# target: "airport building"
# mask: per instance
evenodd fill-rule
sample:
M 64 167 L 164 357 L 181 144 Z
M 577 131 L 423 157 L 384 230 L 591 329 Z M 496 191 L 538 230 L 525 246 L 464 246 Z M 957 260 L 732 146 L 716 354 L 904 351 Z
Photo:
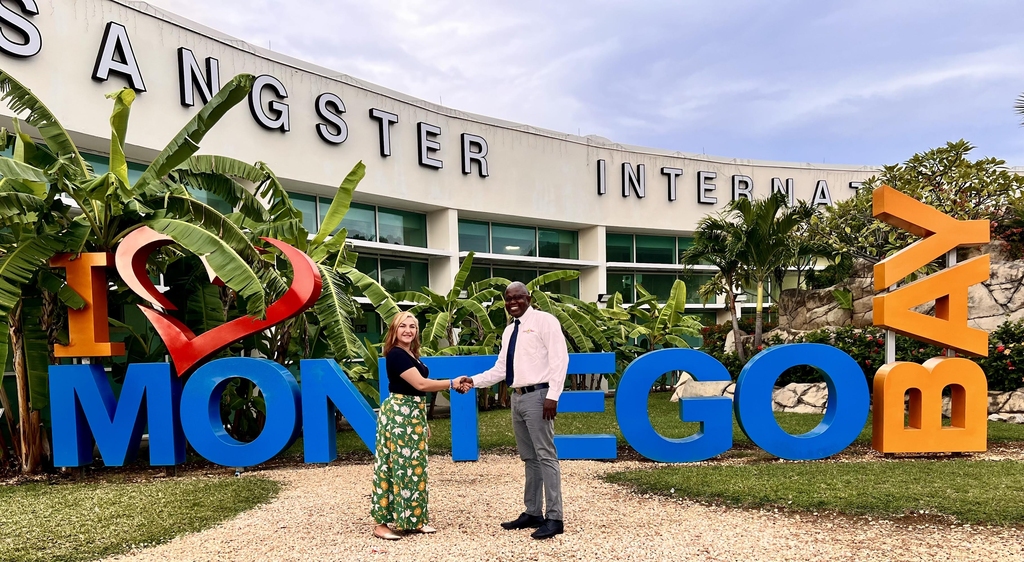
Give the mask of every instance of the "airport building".
M 123 0 L 18 0 L 0 4 L 0 65 L 48 105 L 98 172 L 106 171 L 112 102 L 103 96 L 128 85 L 139 93 L 132 110 L 126 150 L 136 175 L 222 85 L 241 72 L 259 77 L 247 103 L 240 103 L 206 136 L 199 152 L 267 163 L 288 189 L 312 232 L 350 168 L 361 159 L 368 168 L 344 224 L 359 258 L 358 267 L 394 291 L 429 287 L 446 292 L 467 252 L 475 252 L 473 279 L 497 276 L 526 281 L 550 270 L 578 269 L 580 278 L 555 289 L 591 301 L 617 290 L 632 302 L 637 285 L 665 297 L 675 278 L 686 280 L 692 311 L 710 321 L 724 310 L 724 302 L 701 304 L 695 289 L 715 272 L 710 266 L 687 272 L 678 262 L 700 217 L 721 211 L 735 197 L 762 198 L 779 189 L 791 199 L 827 205 L 850 196 L 876 168 L 747 160 L 624 145 L 600 137 L 566 134 L 447 108 L 250 44 L 142 2 Z

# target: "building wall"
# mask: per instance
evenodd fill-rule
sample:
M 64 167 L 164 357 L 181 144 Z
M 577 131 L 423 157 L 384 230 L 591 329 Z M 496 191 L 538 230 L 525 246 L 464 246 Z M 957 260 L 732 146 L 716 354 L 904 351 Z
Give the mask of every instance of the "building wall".
M 189 49 L 202 68 L 207 57 L 217 59 L 221 84 L 240 72 L 273 76 L 285 87 L 287 99 L 278 99 L 267 89 L 255 104 L 265 108 L 273 101 L 287 105 L 289 131 L 262 128 L 245 102 L 237 105 L 203 141 L 200 153 L 222 154 L 250 162 L 265 161 L 293 191 L 329 197 L 357 160 L 367 163 L 367 174 L 356 193 L 356 201 L 427 213 L 428 251 L 394 248 L 397 255 L 414 255 L 430 262 L 430 286 L 445 291 L 459 263 L 458 218 L 468 218 L 579 231 L 579 259 L 566 261 L 485 256 L 491 263 L 581 270 L 581 297 L 592 300 L 606 289 L 605 233 L 616 232 L 687 235 L 702 216 L 723 209 L 730 199 L 734 175 L 751 179 L 753 197 L 769 195 L 773 181 L 792 184 L 796 199 L 811 200 L 824 184 L 832 200 L 842 200 L 855 192 L 853 186 L 875 172 L 871 167 L 762 162 L 620 145 L 604 139 L 558 133 L 438 106 L 349 76 L 259 48 L 141 2 L 122 0 L 52 0 L 35 14 L 21 16 L 40 32 L 42 49 L 26 58 L 1 53 L 2 68 L 36 92 L 86 151 L 108 152 L 110 102 L 103 95 L 130 84 L 124 75 L 113 73 L 104 81 L 93 77 L 102 50 L 110 22 L 123 26 L 145 85 L 132 109 L 126 154 L 138 162 L 148 162 L 199 109 L 181 105 L 181 88 L 197 91 L 191 84 L 182 84 L 178 64 L 179 48 Z M 316 99 L 327 92 L 343 100 L 348 137 L 342 144 L 330 144 L 317 135 Z M 462 134 L 481 136 L 487 142 L 487 177 L 481 176 L 479 163 L 463 174 Z M 420 163 L 418 123 L 439 127 L 439 135 L 429 137 L 441 146 L 429 155 L 444 162 L 440 170 Z M 382 155 L 381 123 L 369 116 L 374 109 L 397 115 L 397 122 L 390 127 L 390 156 Z M 645 173 L 643 197 L 623 180 L 625 164 L 637 175 L 641 165 Z M 670 197 L 670 177 L 662 172 L 666 168 L 679 170 L 674 201 Z M 599 170 L 603 165 L 605 193 L 599 194 Z M 359 248 L 363 252 L 382 252 L 372 244 Z M 703 192 L 698 186 L 698 176 L 705 176 Z

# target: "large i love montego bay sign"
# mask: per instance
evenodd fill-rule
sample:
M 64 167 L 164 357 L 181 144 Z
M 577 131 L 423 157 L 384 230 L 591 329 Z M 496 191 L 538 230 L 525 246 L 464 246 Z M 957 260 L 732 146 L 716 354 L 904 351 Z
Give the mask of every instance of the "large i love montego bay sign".
M 336 458 L 335 413 L 340 410 L 369 449 L 374 450 L 376 414 L 333 359 L 301 360 L 301 386 L 283 366 L 266 359 L 237 357 L 203 361 L 238 340 L 299 314 L 313 305 L 322 289 L 319 271 L 304 253 L 277 240 L 263 239 L 288 259 L 295 275 L 288 292 L 268 308 L 264 320 L 245 316 L 199 335 L 166 313 L 139 305 L 166 346 L 173 363 L 130 364 L 119 398 L 115 398 L 106 372 L 97 364 L 51 366 L 49 376 L 55 466 L 73 467 L 91 463 L 95 443 L 106 465 L 121 465 L 134 455 L 148 425 L 150 465 L 175 465 L 184 462 L 186 441 L 209 462 L 240 468 L 265 462 L 303 436 L 305 462 L 326 463 Z M 749 438 L 768 453 L 790 460 L 823 459 L 848 447 L 864 428 L 869 410 L 873 412 L 873 447 L 882 452 L 973 452 L 987 449 L 987 380 L 980 366 L 963 356 L 936 357 L 923 363 L 891 362 L 877 370 L 871 391 L 858 364 L 842 350 L 822 344 L 790 344 L 771 347 L 751 358 L 737 379 L 734 397 L 693 397 L 680 400 L 681 421 L 700 423 L 700 431 L 681 440 L 663 437 L 652 427 L 647 409 L 650 386 L 667 371 L 688 371 L 696 381 L 730 381 L 726 367 L 704 352 L 690 349 L 664 349 L 642 355 L 626 368 L 615 394 L 616 417 L 625 441 L 643 456 L 662 462 L 692 462 L 711 458 L 732 448 L 732 412 Z M 889 330 L 966 355 L 986 356 L 989 334 L 967 325 L 968 287 L 989 278 L 989 257 L 984 254 L 903 286 L 908 275 L 958 247 L 983 245 L 989 241 L 988 221 L 958 221 L 885 185 L 873 193 L 874 216 L 923 238 L 874 267 L 875 286 L 874 323 Z M 151 252 L 174 241 L 143 227 L 123 239 L 113 256 L 105 253 L 56 256 L 50 265 L 66 269 L 68 282 L 88 303 L 82 310 L 68 310 L 70 343 L 53 349 L 58 357 L 110 357 L 124 354 L 124 345 L 109 341 L 105 268 L 114 267 L 127 286 L 148 302 L 167 311 L 175 308 L 154 286 L 145 272 Z M 819 426 L 802 435 L 789 435 L 778 426 L 772 412 L 773 383 L 788 368 L 801 365 L 813 366 L 822 372 L 829 388 L 826 412 Z M 254 442 L 242 443 L 226 434 L 218 406 L 227 383 L 236 377 L 252 381 L 264 394 L 267 424 Z M 452 454 L 455 461 L 478 459 L 476 389 L 451 396 Z M 617 456 L 615 435 L 558 435 L 555 439 L 560 459 L 608 459 Z M 480 373 L 494 364 L 495 356 L 424 357 L 431 374 L 446 378 Z M 570 354 L 569 374 L 606 374 L 615 372 L 614 353 Z M 563 413 L 604 411 L 603 391 L 570 391 L 562 394 L 558 410 Z M 942 390 L 951 386 L 951 426 L 942 426 Z M 912 308 L 935 300 L 935 316 L 920 314 Z M 910 391 L 909 424 L 904 421 L 904 396 Z M 381 400 L 387 395 L 387 381 L 381 378 Z

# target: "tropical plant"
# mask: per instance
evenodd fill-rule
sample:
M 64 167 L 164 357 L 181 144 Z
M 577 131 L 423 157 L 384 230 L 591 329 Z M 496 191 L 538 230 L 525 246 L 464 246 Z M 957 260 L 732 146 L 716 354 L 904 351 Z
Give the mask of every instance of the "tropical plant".
M 691 246 L 681 254 L 680 260 L 682 264 L 690 266 L 704 263 L 714 265 L 718 270 L 712 279 L 700 287 L 699 294 L 705 303 L 720 294 L 725 295 L 733 332 L 736 354 L 742 364 L 746 361 L 737 316 L 736 297 L 734 290 L 738 283 L 741 265 L 738 256 L 741 246 L 727 214 L 719 214 L 705 217 L 699 220 L 694 233 Z
M 765 291 L 769 281 L 773 279 L 780 285 L 785 271 L 804 257 L 799 254 L 801 246 L 791 241 L 815 214 L 815 208 L 801 201 L 794 207 L 788 207 L 785 194 L 776 191 L 770 197 L 754 201 L 744 198 L 738 199 L 730 204 L 730 235 L 738 246 L 736 256 L 741 264 L 740 272 L 742 280 L 756 286 L 755 331 L 753 344 L 755 348 L 761 345 L 763 322 L 763 310 Z
M 130 183 L 124 150 L 129 114 L 136 93 L 126 88 L 108 96 L 113 100 L 109 168 L 105 174 L 96 175 L 63 127 L 41 101 L 8 73 L 0 71 L 0 90 L 4 104 L 16 115 L 25 115 L 24 122 L 36 128 L 44 144 L 37 144 L 15 119 L 13 133 L 2 131 L 3 148 L 13 148 L 12 157 L 0 157 L 0 290 L 0 318 L 10 326 L 3 339 L 9 338 L 18 388 L 19 434 L 18 452 L 22 470 L 33 473 L 41 467 L 41 429 L 38 412 L 48 404 L 47 369 L 52 360 L 48 346 L 57 336 L 59 316 L 57 301 L 76 309 L 85 303 L 61 278 L 61 272 L 48 269 L 48 262 L 57 253 L 105 252 L 110 250 L 128 233 L 144 224 L 171 237 L 190 253 L 202 256 L 226 285 L 247 299 L 250 313 L 262 315 L 266 301 L 258 276 L 248 264 L 256 254 L 245 238 L 226 228 L 215 233 L 198 224 L 194 212 L 199 207 L 188 201 L 188 192 L 169 178 L 170 173 L 197 151 L 204 136 L 230 108 L 247 97 L 255 77 L 240 74 L 223 87 L 168 144 L 134 184 Z M 7 359 L 7 340 L 0 343 L 0 365 Z M 40 321 L 23 322 L 30 313 Z M 218 222 L 212 214 L 203 220 Z
M 908 232 L 875 219 L 872 214 L 872 191 L 882 185 L 888 185 L 958 220 L 999 219 L 1005 210 L 1020 205 L 1024 177 L 1008 169 L 1003 160 L 989 157 L 973 161 L 968 156 L 974 148 L 968 141 L 960 140 L 912 156 L 904 163 L 884 166 L 879 174 L 866 180 L 854 197 L 838 202 L 811 221 L 810 234 L 828 246 L 834 256 L 847 256 L 875 263 L 920 239 Z

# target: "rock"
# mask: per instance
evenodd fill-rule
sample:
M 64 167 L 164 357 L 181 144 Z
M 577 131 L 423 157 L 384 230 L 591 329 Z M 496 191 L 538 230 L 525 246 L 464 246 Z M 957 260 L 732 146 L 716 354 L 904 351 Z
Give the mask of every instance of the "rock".
M 819 408 L 825 408 L 827 404 L 828 394 L 827 384 L 825 382 L 812 384 L 800 397 L 801 402 Z
M 1008 414 L 1005 421 L 1009 423 L 1020 424 L 1024 424 L 1024 414 Z
M 1019 413 L 1024 412 L 1024 391 L 1020 390 L 1012 392 L 1010 397 L 1004 404 L 1000 411 L 1006 412 Z
M 1005 421 L 1007 415 L 1003 414 L 992 414 L 988 416 L 988 421 L 998 422 Z
M 693 380 L 677 388 L 670 399 L 673 403 L 683 398 L 710 396 L 722 396 L 726 388 L 734 384 L 733 383 L 724 381 L 720 382 L 701 382 Z
M 773 401 L 777 404 L 785 408 L 791 408 L 797 406 L 799 403 L 799 395 L 792 391 L 788 386 L 784 388 L 777 388 L 773 394 Z
M 942 401 L 942 416 L 946 418 L 951 417 L 951 397 L 947 396 L 943 396 Z
M 1002 411 L 1005 404 L 1009 399 L 1013 392 L 1007 392 L 989 391 L 988 404 L 988 413 L 993 414 Z

